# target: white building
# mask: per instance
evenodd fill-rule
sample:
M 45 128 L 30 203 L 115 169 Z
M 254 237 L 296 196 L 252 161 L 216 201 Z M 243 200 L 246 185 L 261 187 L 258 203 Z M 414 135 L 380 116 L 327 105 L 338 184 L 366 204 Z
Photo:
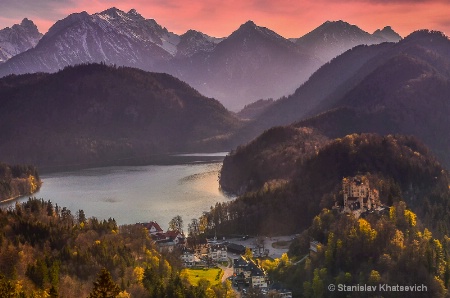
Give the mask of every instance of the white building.
M 210 245 L 208 249 L 208 257 L 212 259 L 213 261 L 218 262 L 224 262 L 228 260 L 227 249 L 227 248 L 225 245 L 217 244 L 214 245 Z
M 196 258 L 196 257 L 193 251 L 188 249 L 183 249 L 182 253 L 180 257 L 182 261 L 184 267 L 191 267 L 195 266 Z

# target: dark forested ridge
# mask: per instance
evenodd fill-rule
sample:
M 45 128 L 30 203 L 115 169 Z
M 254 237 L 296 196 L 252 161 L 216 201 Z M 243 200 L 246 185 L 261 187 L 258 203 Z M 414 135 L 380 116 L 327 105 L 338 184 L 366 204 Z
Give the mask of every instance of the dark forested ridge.
M 223 166 L 220 177 L 220 186 L 225 191 L 237 194 L 242 194 L 248 191 L 258 190 L 266 183 L 281 183 L 291 179 L 296 169 L 297 163 L 301 163 L 308 158 L 316 154 L 320 147 L 324 146 L 328 142 L 327 138 L 312 129 L 306 128 L 284 127 L 275 127 L 270 129 L 247 145 L 245 146 L 240 146 L 224 159 Z
M 41 166 L 47 166 L 71 164 L 93 164 L 100 165 L 111 164 L 118 160 L 148 157 L 154 154 L 183 151 L 199 151 L 224 150 L 224 141 L 240 124 L 239 120 L 229 112 L 216 100 L 204 97 L 186 84 L 166 74 L 150 73 L 135 69 L 122 67 L 118 68 L 97 64 L 91 64 L 67 68 L 55 74 L 37 74 L 6 77 L 0 80 L 0 149 L 3 161 L 15 163 L 31 163 Z
M 38 191 L 41 185 L 41 181 L 36 167 L 29 165 L 13 165 L 13 166 L 2 163 L 0 163 L 0 201 L 2 201 L 21 196 L 33 194 L 34 192 Z
M 224 164 L 221 175 L 227 177 L 234 175 L 241 177 L 257 177 L 264 180 L 258 181 L 259 189 L 248 192 L 232 202 L 218 205 L 208 215 L 210 227 L 225 233 L 236 232 L 258 234 L 275 234 L 298 233 L 308 226 L 312 219 L 323 207 L 330 208 L 339 192 L 343 177 L 367 173 L 373 180 L 380 192 L 382 202 L 390 205 L 399 200 L 405 200 L 427 226 L 436 233 L 444 234 L 450 231 L 448 221 L 450 210 L 449 175 L 423 144 L 414 137 L 396 136 L 381 136 L 374 134 L 349 135 L 343 138 L 335 140 L 320 148 L 308 158 L 299 150 L 288 150 L 294 142 L 288 138 L 276 144 L 276 152 L 281 152 L 280 156 L 291 154 L 294 156 L 283 158 L 293 163 L 290 167 L 293 174 L 287 178 L 285 170 L 277 156 L 271 164 L 269 157 L 274 151 L 271 143 L 263 143 L 275 130 L 270 130 L 257 139 L 258 144 L 252 143 L 246 148 L 237 149 Z M 244 152 L 252 156 L 261 156 L 261 163 L 267 162 L 264 168 L 250 158 L 248 162 L 240 161 Z M 272 167 L 272 174 L 266 176 L 259 170 Z M 286 135 L 292 135 L 293 127 L 277 128 L 286 131 Z M 287 179 L 281 182 L 271 181 L 273 177 Z

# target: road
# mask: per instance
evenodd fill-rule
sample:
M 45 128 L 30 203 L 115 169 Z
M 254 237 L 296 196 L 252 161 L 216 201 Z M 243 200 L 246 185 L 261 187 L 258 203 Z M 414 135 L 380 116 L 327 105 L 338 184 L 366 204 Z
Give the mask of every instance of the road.
M 233 275 L 233 267 L 229 267 L 220 265 L 219 267 L 222 269 L 224 273 L 222 279 L 222 283 L 226 281 L 227 278 Z

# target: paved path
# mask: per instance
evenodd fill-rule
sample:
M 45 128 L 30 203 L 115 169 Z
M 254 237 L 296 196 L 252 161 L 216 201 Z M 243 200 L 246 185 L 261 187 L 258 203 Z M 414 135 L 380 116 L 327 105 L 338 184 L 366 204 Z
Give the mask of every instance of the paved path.
M 292 264 L 295 265 L 296 265 L 302 262 L 308 257 L 309 257 L 309 254 L 306 255 L 301 259 L 298 261 Z
M 231 263 L 231 267 L 220 265 L 219 266 L 224 272 L 223 276 L 222 277 L 222 283 L 224 283 L 227 279 L 228 277 L 232 276 L 234 271 Z M 236 295 L 236 298 L 240 298 L 241 297 L 241 293 L 232 285 L 232 288 Z M 229 263 L 231 261 L 232 259 L 229 259 Z
M 233 275 L 233 270 L 232 266 L 230 269 L 229 267 L 220 265 L 219 267 L 223 270 L 224 273 L 222 279 L 222 283 L 226 281 L 227 278 Z

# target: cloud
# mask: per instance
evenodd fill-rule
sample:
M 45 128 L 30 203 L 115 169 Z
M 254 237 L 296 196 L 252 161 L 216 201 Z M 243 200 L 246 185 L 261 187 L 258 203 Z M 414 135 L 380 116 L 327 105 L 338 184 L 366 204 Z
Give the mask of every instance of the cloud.
M 75 1 L 71 0 L 37 0 L 33 1 L 25 0 L 0 0 L 0 9 L 2 16 L 0 19 L 0 28 L 3 28 L 7 26 L 11 27 L 14 24 L 20 23 L 23 18 L 28 18 L 34 21 L 38 26 L 40 30 L 46 32 L 47 30 L 54 22 L 67 16 L 64 9 L 69 6 L 75 7 Z
M 47 18 L 62 17 L 64 16 L 61 10 L 62 9 L 68 6 L 74 6 L 75 2 L 72 0 L 39 0 L 35 1 L 23 0 L 2 0 L 0 3 L 0 10 L 3 16 L 7 16 L 10 18 L 20 17 L 25 15 L 30 17 L 36 16 L 41 18 L 45 16 Z

